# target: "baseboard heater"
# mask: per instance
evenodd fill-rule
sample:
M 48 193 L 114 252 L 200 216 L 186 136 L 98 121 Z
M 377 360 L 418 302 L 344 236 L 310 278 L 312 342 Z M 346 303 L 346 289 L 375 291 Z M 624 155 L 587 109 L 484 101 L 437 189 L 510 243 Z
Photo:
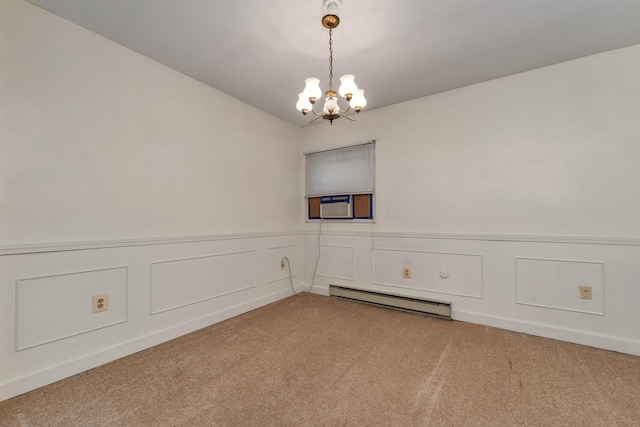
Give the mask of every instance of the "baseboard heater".
M 409 297 L 396 294 L 373 291 L 347 287 L 339 285 L 330 285 L 330 295 L 342 298 L 366 303 L 379 306 L 438 317 L 444 319 L 451 320 L 451 303 L 447 302 Z

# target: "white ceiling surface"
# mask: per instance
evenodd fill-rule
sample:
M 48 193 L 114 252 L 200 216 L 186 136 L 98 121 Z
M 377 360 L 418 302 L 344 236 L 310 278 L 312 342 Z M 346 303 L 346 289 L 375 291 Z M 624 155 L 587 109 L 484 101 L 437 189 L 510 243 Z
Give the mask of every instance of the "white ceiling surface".
M 368 104 L 365 111 L 593 54 L 640 43 L 640 0 L 344 0 L 340 13 L 341 24 L 334 32 L 334 82 L 337 88 L 341 74 L 355 74 L 357 84 L 366 90 Z M 328 89 L 328 31 L 320 23 L 325 11 L 320 0 L 27 0 L 32 3 L 258 108 L 299 126 L 305 126 L 302 116 L 295 108 L 298 92 L 302 92 L 305 77 L 319 77 L 323 91 Z

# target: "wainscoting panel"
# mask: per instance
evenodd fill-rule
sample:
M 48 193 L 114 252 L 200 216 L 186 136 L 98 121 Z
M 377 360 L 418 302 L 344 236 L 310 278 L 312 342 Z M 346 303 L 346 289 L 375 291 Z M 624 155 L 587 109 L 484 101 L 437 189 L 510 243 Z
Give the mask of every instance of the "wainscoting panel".
M 320 245 L 320 257 L 317 269 L 317 275 L 323 277 L 353 281 L 354 263 L 353 252 L 354 248 L 350 246 L 326 245 Z
M 605 302 L 604 263 L 595 261 L 585 261 L 550 259 L 516 258 L 516 302 L 520 304 L 599 315 L 605 315 Z M 580 299 L 580 286 L 591 286 L 592 299 Z
M 151 315 L 211 299 L 232 293 L 256 287 L 256 251 L 246 251 L 245 252 L 227 253 L 155 262 L 151 263 Z
M 482 265 L 483 259 L 481 255 L 472 254 L 446 253 L 377 248 L 372 252 L 373 278 L 374 284 L 454 295 L 476 298 L 482 298 L 483 294 L 482 279 Z M 411 269 L 411 278 L 403 278 L 403 269 L 406 267 Z
M 0 247 L 0 401 L 167 341 L 292 295 L 290 280 L 278 280 L 280 258 L 285 255 L 290 259 L 293 272 L 299 273 L 292 277 L 294 287 L 301 288 L 302 236 L 297 231 L 250 233 L 102 241 L 63 242 Z M 108 310 L 93 314 L 92 296 L 108 293 Z M 266 286 L 266 278 L 273 281 Z
M 349 285 L 359 288 L 451 302 L 453 319 L 502 328 L 640 356 L 640 311 L 637 306 L 640 299 L 640 242 L 636 239 L 547 236 L 463 235 L 428 234 L 362 230 L 353 226 L 342 231 L 336 225 L 322 234 L 322 245 L 353 248 L 354 274 Z M 310 227 L 304 238 L 304 276 L 306 285 L 311 283 L 318 232 Z M 312 291 L 327 295 L 329 285 L 342 283 L 337 278 L 317 276 Z M 579 286 L 591 286 L 592 300 L 580 299 Z M 335 254 L 331 261 L 346 266 L 349 253 Z M 331 267 L 324 264 L 321 256 L 320 271 L 325 275 Z M 411 278 L 403 278 L 403 267 L 411 267 Z
M 294 277 L 296 274 L 296 253 L 297 249 L 295 245 L 291 245 L 289 246 L 267 248 L 266 253 L 265 277 L 266 283 L 270 283 L 288 278 L 290 273 Z M 284 263 L 284 268 L 281 268 L 281 262 L 286 256 L 289 261 L 289 265 L 285 259 Z
M 21 278 L 16 280 L 16 349 L 21 350 L 102 328 L 127 321 L 127 295 L 128 273 L 127 267 L 116 267 L 87 271 L 81 271 L 37 277 Z M 92 313 L 92 296 L 100 294 L 108 294 L 108 311 Z

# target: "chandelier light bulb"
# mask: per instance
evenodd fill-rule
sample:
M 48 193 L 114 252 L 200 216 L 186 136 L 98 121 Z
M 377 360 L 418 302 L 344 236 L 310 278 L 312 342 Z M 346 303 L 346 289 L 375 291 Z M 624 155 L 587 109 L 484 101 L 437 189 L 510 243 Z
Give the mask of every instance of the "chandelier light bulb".
M 341 85 L 339 89 L 339 93 L 341 96 L 346 98 L 348 94 L 353 95 L 357 93 L 358 88 L 354 80 L 355 79 L 354 75 L 348 74 L 340 77 Z
M 306 110 L 308 111 L 312 109 L 312 105 L 309 101 L 307 97 L 306 98 L 303 92 L 302 92 L 298 94 L 298 101 L 296 105 L 296 107 L 299 111 L 305 113 L 302 111 Z
M 305 80 L 306 85 L 303 93 L 304 93 L 305 97 L 311 101 L 313 98 L 313 101 L 322 97 L 322 91 L 319 86 L 320 80 L 317 78 L 312 77 Z
M 350 106 L 358 111 L 359 110 L 365 107 L 367 103 L 365 98 L 364 95 L 365 90 L 363 89 L 359 89 L 356 91 L 358 92 L 353 95 L 353 97 L 350 102 Z
M 329 114 L 333 114 L 338 110 L 338 106 L 337 101 L 334 96 L 328 96 L 326 99 L 324 106 L 324 111 Z

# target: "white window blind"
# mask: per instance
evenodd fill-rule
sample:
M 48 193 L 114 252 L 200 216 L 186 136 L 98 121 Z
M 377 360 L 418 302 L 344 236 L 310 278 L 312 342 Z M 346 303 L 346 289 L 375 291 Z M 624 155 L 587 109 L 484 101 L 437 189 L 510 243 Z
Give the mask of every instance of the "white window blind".
M 374 189 L 374 173 L 375 141 L 370 143 L 306 154 L 307 189 L 306 193 L 307 197 L 311 197 L 346 194 L 372 194 Z

